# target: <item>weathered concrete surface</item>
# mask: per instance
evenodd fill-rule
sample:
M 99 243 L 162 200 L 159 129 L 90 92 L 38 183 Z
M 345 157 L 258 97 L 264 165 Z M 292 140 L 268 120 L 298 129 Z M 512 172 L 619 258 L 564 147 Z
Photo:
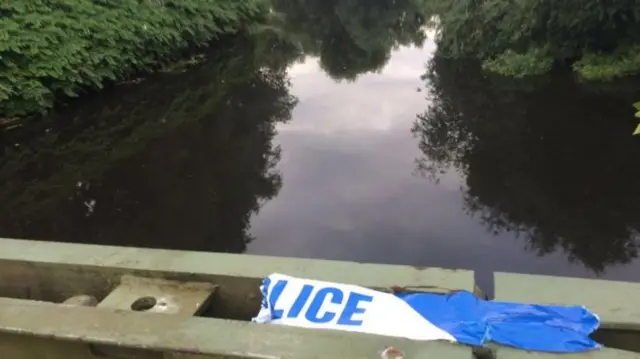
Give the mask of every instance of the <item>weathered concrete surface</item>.
M 377 359 L 386 347 L 391 346 L 402 351 L 407 359 L 471 359 L 471 351 L 469 347 L 443 342 L 422 342 L 354 333 L 307 329 L 257 324 L 245 322 L 195 317 L 190 318 L 163 314 L 112 310 L 95 308 L 42 305 L 11 299 L 0 299 L 0 358 L 15 359 L 72 359 L 104 357 L 104 346 L 139 350 L 134 356 L 141 359 L 172 358 L 236 358 L 329 359 L 339 358 L 360 359 Z M 132 352 L 119 350 L 124 358 Z M 114 351 L 105 354 L 112 359 Z
M 95 297 L 87 295 L 76 295 L 65 300 L 62 304 L 66 305 L 77 306 L 84 306 L 93 307 L 97 306 L 98 302 L 98 301 Z
M 391 345 L 399 349 L 409 358 L 471 358 L 471 348 L 440 342 L 419 342 L 361 334 L 263 325 L 240 321 L 191 317 L 197 310 L 182 315 L 132 312 L 126 308 L 134 298 L 144 295 L 158 297 L 170 287 L 165 285 L 172 280 L 183 283 L 199 282 L 198 300 L 188 302 L 198 304 L 198 309 L 204 306 L 200 301 L 215 286 L 216 290 L 211 299 L 213 310 L 205 315 L 227 318 L 247 319 L 256 314 L 260 304 L 259 286 L 264 277 L 275 272 L 303 277 L 354 284 L 382 290 L 406 290 L 444 292 L 460 289 L 473 290 L 473 272 L 318 260 L 96 246 L 0 239 L 0 297 L 14 297 L 0 299 L 0 359 L 27 359 L 134 358 L 138 359 L 195 358 L 339 358 L 370 359 L 379 358 L 382 350 Z M 41 300 L 60 303 L 75 295 L 91 295 L 101 302 L 97 308 L 75 306 L 58 306 Z M 140 283 L 144 288 L 146 283 L 147 290 L 139 291 Z
M 0 359 L 130 359 L 279 358 L 314 359 L 337 358 L 366 359 L 380 358 L 380 352 L 390 345 L 402 351 L 405 359 L 471 358 L 471 349 L 464 346 L 440 342 L 422 342 L 354 333 L 295 328 L 191 316 L 204 306 L 201 301 L 217 289 L 211 297 L 214 310 L 206 315 L 228 318 L 247 319 L 255 314 L 260 304 L 259 284 L 264 277 L 275 272 L 316 279 L 354 284 L 381 290 L 407 290 L 443 292 L 459 289 L 473 290 L 473 273 L 469 271 L 301 259 L 95 246 L 0 239 L 0 298 L 0 307 Z M 640 292 L 640 285 L 625 283 L 500 273 L 496 277 L 496 299 L 501 300 L 555 304 L 585 304 L 600 315 L 605 325 L 620 332 L 605 341 L 622 348 L 627 344 L 640 342 L 637 335 L 638 311 L 633 305 Z M 178 295 L 182 286 L 193 289 L 197 293 L 186 302 L 189 309 L 183 315 L 136 312 L 127 309 L 131 301 L 144 294 L 161 297 L 166 288 Z M 640 354 L 608 348 L 586 353 L 560 356 L 569 359 L 640 359 Z M 556 354 L 534 353 L 497 347 L 496 358 L 533 359 L 558 358 Z M 52 304 L 61 303 L 75 295 L 94 296 L 99 308 Z M 138 286 L 148 288 L 140 293 Z M 606 336 L 614 332 L 599 333 Z
M 104 308 L 152 312 L 190 317 L 201 313 L 208 303 L 217 286 L 210 283 L 186 282 L 180 282 L 158 279 L 141 278 L 125 274 L 121 279 L 121 283 L 104 299 L 98 304 L 98 308 Z M 144 309 L 145 299 L 154 300 Z M 136 304 L 142 305 L 144 306 L 136 309 Z
M 606 330 L 595 334 L 594 338 L 607 346 L 613 346 L 626 350 L 620 350 L 608 348 L 583 354 L 569 355 L 562 355 L 567 358 L 583 358 L 640 359 L 640 354 L 634 351 L 640 351 L 640 308 L 638 299 L 640 295 L 640 284 L 599 280 L 506 273 L 494 273 L 496 300 L 529 303 L 565 305 L 584 305 L 599 316 L 602 322 L 601 327 Z M 502 348 L 498 352 L 498 359 L 508 358 L 525 359 L 542 359 L 555 357 L 551 354 L 529 353 Z
M 209 282 L 220 286 L 212 302 L 212 316 L 239 319 L 247 319 L 254 315 L 260 301 L 259 285 L 264 277 L 275 272 L 302 277 L 353 284 L 383 290 L 401 289 L 434 292 L 446 292 L 459 289 L 474 290 L 473 272 L 464 270 L 453 270 L 321 260 L 163 250 L 159 250 L 0 239 L 0 297 L 26 298 L 60 302 L 74 295 L 83 294 L 91 295 L 101 300 L 120 283 L 120 278 L 127 274 L 145 277 L 184 281 Z
M 640 354 L 632 352 L 608 348 L 583 353 L 569 354 L 562 354 L 542 353 L 530 352 L 509 348 L 500 348 L 497 352 L 497 359 L 578 359 L 640 359 Z
M 496 299 L 507 301 L 546 304 L 575 305 L 580 303 L 599 315 L 603 328 L 640 330 L 640 287 L 640 283 L 634 283 L 548 276 L 517 274 L 513 273 L 499 273 L 494 273 Z

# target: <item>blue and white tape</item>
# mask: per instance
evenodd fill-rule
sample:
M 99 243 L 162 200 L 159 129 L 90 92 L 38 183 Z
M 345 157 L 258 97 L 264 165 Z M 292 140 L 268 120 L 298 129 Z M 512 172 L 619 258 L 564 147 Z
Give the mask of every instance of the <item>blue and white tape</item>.
M 309 328 L 332 329 L 407 338 L 417 340 L 444 340 L 478 346 L 490 341 L 527 350 L 554 352 L 578 352 L 599 348 L 599 344 L 588 337 L 599 325 L 599 318 L 583 306 L 553 306 L 487 301 L 479 299 L 469 292 L 461 291 L 445 295 L 418 293 L 411 294 L 405 293 L 395 295 L 352 285 L 297 278 L 281 274 L 273 274 L 264 279 L 261 289 L 263 298 L 261 309 L 253 321 L 259 323 L 267 323 Z

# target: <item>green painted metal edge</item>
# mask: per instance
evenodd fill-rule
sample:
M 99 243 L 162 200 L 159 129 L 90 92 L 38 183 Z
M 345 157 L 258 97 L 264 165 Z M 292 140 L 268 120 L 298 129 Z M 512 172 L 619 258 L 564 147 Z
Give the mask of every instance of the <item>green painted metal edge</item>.
M 165 353 L 179 353 L 205 357 L 220 357 L 302 359 L 331 359 L 335 358 L 368 359 L 380 358 L 380 352 L 389 345 L 402 351 L 406 358 L 417 359 L 447 358 L 452 359 L 470 359 L 471 349 L 465 346 L 443 342 L 424 342 L 355 333 L 307 329 L 196 317 L 185 318 L 163 314 L 117 311 L 96 308 L 41 305 L 21 300 L 0 298 L 0 339 L 2 335 L 51 340 L 55 342 L 80 343 L 112 346 L 123 348 L 161 351 Z
M 495 272 L 494 275 L 496 299 L 507 301 L 544 304 L 575 305 L 584 305 L 600 317 L 603 328 L 615 329 L 640 330 L 640 306 L 638 305 L 640 296 L 640 283 L 634 283 L 587 279 L 533 275 Z
M 455 270 L 436 268 L 422 268 L 405 266 L 295 258 L 261 256 L 242 254 L 211 253 L 89 245 L 7 239 L 0 239 L 0 266 L 2 261 L 15 261 L 54 264 L 71 266 L 106 267 L 131 270 L 173 272 L 235 277 L 263 278 L 272 273 L 277 272 L 294 276 L 359 285 L 369 287 L 406 287 L 429 292 L 446 292 L 457 289 L 474 290 L 473 272 L 466 270 Z

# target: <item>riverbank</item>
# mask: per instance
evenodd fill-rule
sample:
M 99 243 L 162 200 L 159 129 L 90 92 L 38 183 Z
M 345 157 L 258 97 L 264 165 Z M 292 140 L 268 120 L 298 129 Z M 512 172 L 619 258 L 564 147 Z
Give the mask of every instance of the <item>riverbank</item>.
M 127 0 L 116 3 L 85 0 L 66 0 L 59 4 L 28 7 L 18 2 L 0 7 L 6 25 L 0 33 L 0 69 L 0 118 L 9 118 L 47 112 L 59 102 L 74 97 L 91 90 L 101 89 L 106 84 L 125 80 L 134 73 L 148 73 L 178 59 L 195 48 L 203 47 L 222 36 L 239 32 L 261 19 L 266 12 L 264 3 L 259 0 L 241 1 L 227 0 L 211 1 L 197 1 L 193 0 L 156 2 Z
M 585 7 L 582 1 L 525 0 L 521 1 L 464 0 L 455 2 L 435 0 L 430 3 L 431 11 L 438 16 L 438 52 L 450 58 L 462 58 L 469 57 L 481 60 L 486 70 L 512 77 L 521 77 L 548 73 L 556 67 L 570 66 L 582 80 L 609 80 L 640 74 L 640 15 L 634 2 L 600 2 Z

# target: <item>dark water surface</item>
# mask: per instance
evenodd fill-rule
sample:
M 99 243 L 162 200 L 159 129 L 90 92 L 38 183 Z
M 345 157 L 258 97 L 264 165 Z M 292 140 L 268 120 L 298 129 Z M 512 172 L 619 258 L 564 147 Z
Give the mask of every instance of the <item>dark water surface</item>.
M 631 82 L 605 85 L 582 85 L 565 73 L 531 81 L 512 81 L 481 74 L 476 65 L 433 58 L 435 47 L 411 15 L 414 10 L 398 2 L 358 17 L 347 6 L 318 1 L 315 11 L 287 7 L 281 26 L 287 37 L 275 30 L 250 41 L 238 41 L 233 48 L 187 70 L 159 74 L 141 82 L 120 85 L 97 96 L 87 96 L 46 119 L 3 132 L 0 169 L 0 236 L 88 243 L 321 258 L 474 269 L 482 286 L 490 291 L 492 271 L 511 271 L 640 281 L 640 261 L 636 260 L 640 243 L 640 138 L 630 136 L 635 124 L 631 103 L 640 98 L 640 86 Z

